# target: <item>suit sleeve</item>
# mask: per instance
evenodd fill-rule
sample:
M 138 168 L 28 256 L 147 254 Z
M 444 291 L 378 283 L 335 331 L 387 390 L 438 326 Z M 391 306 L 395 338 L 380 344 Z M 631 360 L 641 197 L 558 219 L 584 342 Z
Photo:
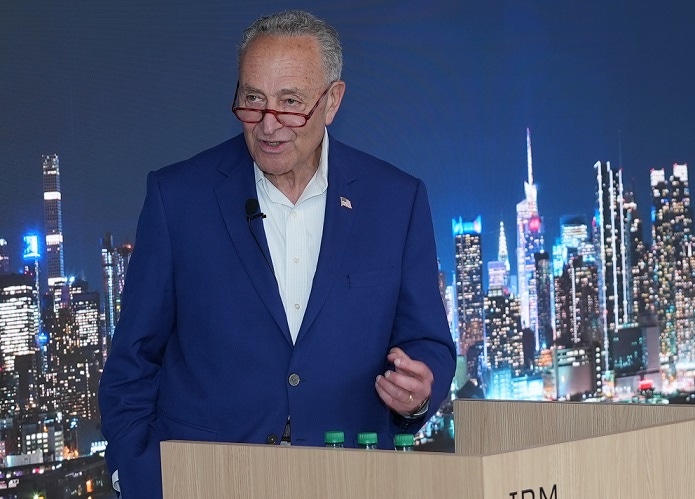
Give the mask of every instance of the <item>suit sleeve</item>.
M 128 267 L 120 317 L 100 382 L 99 400 L 102 417 L 102 431 L 108 442 L 106 457 L 110 471 L 119 470 L 121 489 L 131 475 L 130 470 L 136 458 L 145 452 L 150 434 L 150 425 L 155 418 L 160 372 L 164 350 L 175 326 L 176 307 L 174 285 L 171 241 L 157 174 L 151 172 L 148 177 L 146 199 L 139 219 L 134 250 Z
M 442 299 L 439 290 L 437 257 L 430 209 L 424 184 L 419 180 L 413 202 L 410 222 L 405 241 L 401 273 L 401 284 L 391 345 L 400 347 L 412 358 L 423 362 L 429 367 L 434 376 L 431 398 L 427 413 L 417 420 L 410 420 L 396 416 L 395 423 L 399 430 L 415 431 L 437 411 L 442 401 L 448 396 L 456 365 L 456 352 L 448 325 Z

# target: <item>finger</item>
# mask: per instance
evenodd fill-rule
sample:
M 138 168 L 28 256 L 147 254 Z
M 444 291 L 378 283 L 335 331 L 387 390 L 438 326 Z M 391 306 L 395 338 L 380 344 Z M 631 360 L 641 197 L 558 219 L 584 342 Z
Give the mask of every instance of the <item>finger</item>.
M 395 371 L 387 371 L 384 376 L 387 381 L 394 387 L 395 395 L 397 396 L 404 392 L 405 397 L 398 397 L 403 401 L 407 400 L 411 394 L 416 395 L 414 394 L 421 395 L 423 382 L 418 378 L 405 374 L 399 373 Z
M 375 385 L 377 393 L 387 406 L 399 413 L 409 413 L 420 405 L 416 401 L 411 392 L 400 387 L 391 382 L 387 377 L 379 375 L 377 378 Z
M 411 413 L 431 397 L 431 383 L 423 381 L 413 377 L 399 374 L 392 371 L 387 371 L 384 376 L 377 377 L 378 392 L 382 399 L 390 407 L 398 412 L 407 413 Z
M 408 357 L 408 355 L 401 348 L 397 347 L 392 347 L 388 354 L 389 360 L 393 360 L 397 357 Z
M 403 356 L 398 356 L 392 361 L 396 369 L 396 372 L 421 379 L 422 380 L 427 381 L 433 378 L 433 374 L 426 364 L 420 361 L 414 360 L 404 354 Z

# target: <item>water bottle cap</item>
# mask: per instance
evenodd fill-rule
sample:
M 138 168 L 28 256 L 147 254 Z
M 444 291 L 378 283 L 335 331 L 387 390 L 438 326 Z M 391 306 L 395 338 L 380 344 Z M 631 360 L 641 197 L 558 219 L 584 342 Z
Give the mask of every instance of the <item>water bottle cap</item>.
M 358 432 L 357 441 L 359 445 L 376 445 L 378 441 L 377 433 L 373 432 L 363 432 L 359 433 Z
M 326 431 L 325 434 L 325 444 L 333 444 L 344 443 L 344 431 Z
M 394 436 L 394 445 L 397 447 L 410 447 L 414 446 L 414 436 L 411 434 L 398 434 Z

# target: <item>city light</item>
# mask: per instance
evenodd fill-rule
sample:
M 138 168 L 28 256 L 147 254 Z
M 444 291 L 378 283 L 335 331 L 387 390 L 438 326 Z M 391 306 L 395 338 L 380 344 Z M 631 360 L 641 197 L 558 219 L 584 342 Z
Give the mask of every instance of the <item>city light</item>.
M 31 260 L 40 258 L 39 250 L 38 237 L 37 235 L 30 234 L 23 237 L 24 245 L 23 258 L 26 260 Z

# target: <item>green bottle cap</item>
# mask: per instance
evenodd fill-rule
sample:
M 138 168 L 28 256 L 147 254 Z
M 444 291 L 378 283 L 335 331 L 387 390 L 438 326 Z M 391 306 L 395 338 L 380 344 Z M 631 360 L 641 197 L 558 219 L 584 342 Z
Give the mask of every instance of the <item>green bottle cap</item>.
M 398 434 L 394 436 L 394 447 L 410 447 L 414 446 L 414 436 L 411 434 Z
M 344 444 L 344 431 L 326 431 L 325 434 L 325 444 Z
M 362 432 L 358 434 L 357 439 L 358 445 L 376 445 L 378 441 L 377 433 L 373 432 Z

